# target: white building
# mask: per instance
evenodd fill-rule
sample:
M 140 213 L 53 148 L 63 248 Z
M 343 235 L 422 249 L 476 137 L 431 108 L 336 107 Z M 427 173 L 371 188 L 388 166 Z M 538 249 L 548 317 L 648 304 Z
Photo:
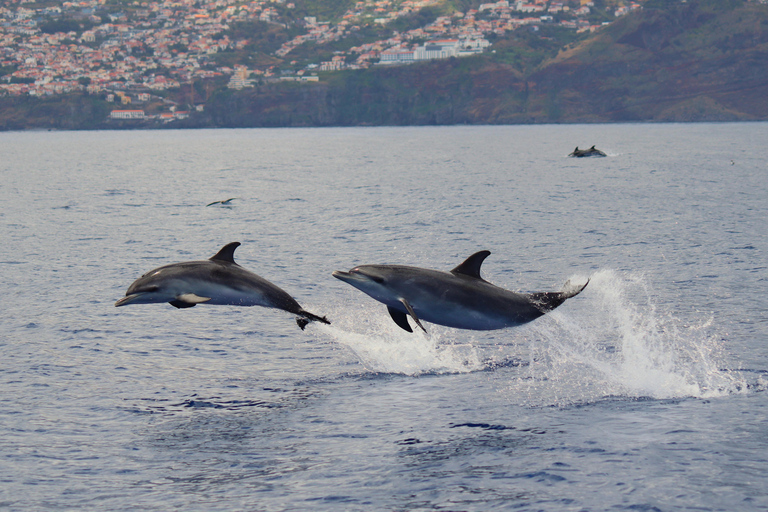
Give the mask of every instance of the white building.
M 450 39 L 448 40 L 437 40 L 428 42 L 423 46 L 415 48 L 414 53 L 414 60 L 421 60 L 442 59 L 457 56 L 459 48 L 459 39 Z
M 392 48 L 381 52 L 379 64 L 404 64 L 419 61 L 465 56 L 480 53 L 491 45 L 488 40 L 480 38 L 464 39 L 465 40 L 453 39 L 437 40 L 428 42 L 411 50 L 400 48 Z
M 398 48 L 382 51 L 380 54 L 380 64 L 395 64 L 412 63 L 414 60 L 414 51 Z
M 248 78 L 250 73 L 246 67 L 242 66 L 237 66 L 235 71 L 230 80 L 228 84 L 228 88 L 233 89 L 241 90 L 246 87 L 254 87 L 254 81 Z
M 141 119 L 145 119 L 145 112 L 142 110 L 113 110 L 110 114 L 110 119 L 134 120 Z

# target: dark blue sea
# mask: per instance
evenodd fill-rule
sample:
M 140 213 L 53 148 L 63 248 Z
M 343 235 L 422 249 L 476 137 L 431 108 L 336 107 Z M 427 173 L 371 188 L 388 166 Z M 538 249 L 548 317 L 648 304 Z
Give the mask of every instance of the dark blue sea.
M 0 510 L 188 511 L 755 511 L 768 509 L 768 159 L 768 123 L 686 124 L 0 133 Z M 425 324 L 430 335 L 398 329 L 383 305 L 330 275 L 360 264 L 389 263 L 448 270 L 482 248 L 492 252 L 482 268 L 485 279 L 512 291 L 558 291 L 567 280 L 591 281 L 585 291 L 550 314 L 521 327 L 482 333 Z M 243 242 L 235 255 L 237 262 L 286 290 L 307 309 L 329 317 L 332 326 L 312 324 L 301 332 L 290 313 L 274 309 L 203 305 L 183 310 L 164 304 L 113 306 L 135 278 L 163 264 L 208 258 L 231 241 Z M 567 158 L 575 146 L 604 149 L 606 158 Z

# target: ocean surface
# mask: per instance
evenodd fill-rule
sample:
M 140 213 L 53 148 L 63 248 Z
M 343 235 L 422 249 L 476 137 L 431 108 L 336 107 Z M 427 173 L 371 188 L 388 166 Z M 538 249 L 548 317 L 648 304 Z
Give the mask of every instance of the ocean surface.
M 743 511 L 768 509 L 768 154 L 768 123 L 621 125 L 0 133 L 0 355 L 0 510 L 363 511 Z M 429 335 L 398 329 L 383 306 L 330 274 L 362 264 L 389 263 L 448 270 L 482 248 L 491 251 L 482 275 L 494 284 L 516 291 L 558 291 L 566 281 L 590 281 L 585 291 L 550 314 L 522 327 L 486 332 L 461 330 L 426 324 Z M 188 310 L 160 304 L 113 307 L 134 279 L 163 264 L 208 258 L 232 240 L 243 243 L 234 256 L 240 264 L 285 289 L 310 311 L 329 317 L 332 326 L 311 324 L 302 332 L 290 314 L 276 309 L 202 305 Z M 595 145 L 609 154 L 604 158 L 568 159 L 573 148 Z

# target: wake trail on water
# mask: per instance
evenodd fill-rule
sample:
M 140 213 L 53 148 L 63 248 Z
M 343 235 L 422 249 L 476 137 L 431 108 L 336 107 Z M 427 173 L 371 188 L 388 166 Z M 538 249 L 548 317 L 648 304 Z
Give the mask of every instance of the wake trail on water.
M 491 332 L 466 331 L 426 324 L 429 336 L 421 332 L 407 333 L 393 323 L 382 305 L 355 304 L 336 308 L 333 326 L 320 326 L 337 343 L 350 349 L 366 369 L 375 372 L 415 376 L 427 374 L 462 373 L 511 369 L 510 391 L 534 395 L 548 403 L 578 402 L 608 396 L 648 397 L 659 399 L 682 397 L 716 397 L 745 391 L 750 387 L 739 372 L 723 371 L 724 345 L 710 317 L 686 323 L 674 314 L 674 305 L 662 307 L 655 303 L 652 291 L 642 275 L 600 270 L 592 275 L 586 290 L 556 310 L 524 326 Z M 585 276 L 572 276 L 574 282 L 585 282 Z

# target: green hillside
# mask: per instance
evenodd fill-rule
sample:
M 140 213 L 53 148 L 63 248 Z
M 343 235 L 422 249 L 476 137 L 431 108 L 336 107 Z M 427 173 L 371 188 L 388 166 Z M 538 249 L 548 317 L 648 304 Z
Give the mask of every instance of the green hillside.
M 283 82 L 277 78 L 256 80 L 255 87 L 236 90 L 226 88 L 226 78 L 201 81 L 167 93 L 167 99 L 182 105 L 204 100 L 204 109 L 174 123 L 105 121 L 111 105 L 82 92 L 43 99 L 12 97 L 0 98 L 0 129 L 48 128 L 71 129 L 111 128 L 403 125 L 613 122 L 630 121 L 709 121 L 768 120 L 768 4 L 743 0 L 646 0 L 643 8 L 621 17 L 593 32 L 579 33 L 549 23 L 520 29 L 492 38 L 492 50 L 476 56 L 427 61 L 415 64 L 319 73 L 318 82 Z M 320 55 L 332 56 L 338 42 L 300 45 L 283 60 L 271 53 L 292 36 L 292 28 L 259 22 L 248 24 L 233 24 L 228 36 L 234 40 L 247 33 L 249 44 L 232 51 L 218 53 L 211 58 L 212 65 L 267 64 L 281 70 L 290 69 L 291 60 L 301 66 Z M 296 2 L 297 15 L 337 17 L 352 3 L 313 1 Z M 373 29 L 365 29 L 349 36 L 355 41 L 368 41 L 382 36 Z M 414 15 L 431 19 L 452 9 L 455 2 Z M 593 14 L 599 17 L 606 2 L 597 2 Z M 398 22 L 417 25 L 423 21 L 405 18 Z
M 768 5 L 729 0 L 702 0 L 697 2 L 655 2 L 639 12 L 622 18 L 574 48 L 563 51 L 530 76 L 540 93 L 536 101 L 553 98 L 560 120 L 630 121 L 637 120 L 672 121 L 712 121 L 768 119 L 768 19 Z
M 265 84 L 254 89 L 236 92 L 225 90 L 214 95 L 206 105 L 205 113 L 188 123 L 218 126 L 311 126 L 475 124 L 499 124 L 539 121 L 526 110 L 530 100 L 525 78 L 548 56 L 555 56 L 560 45 L 553 40 L 539 38 L 524 31 L 517 36 L 501 43 L 495 53 L 475 57 L 446 59 L 404 66 L 374 67 L 368 70 L 347 71 L 325 74 L 319 83 Z
M 560 40 L 524 31 L 506 40 L 494 42 L 495 53 L 469 58 L 329 74 L 318 84 L 274 84 L 236 93 L 228 91 L 215 95 L 206 107 L 205 115 L 189 123 L 210 126 L 288 126 L 548 123 L 552 122 L 690 121 L 768 120 L 768 5 L 739 1 L 717 0 L 649 2 L 645 8 L 621 18 L 585 39 L 562 46 Z

